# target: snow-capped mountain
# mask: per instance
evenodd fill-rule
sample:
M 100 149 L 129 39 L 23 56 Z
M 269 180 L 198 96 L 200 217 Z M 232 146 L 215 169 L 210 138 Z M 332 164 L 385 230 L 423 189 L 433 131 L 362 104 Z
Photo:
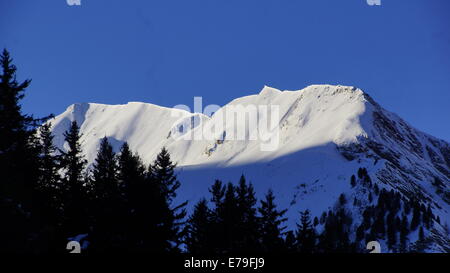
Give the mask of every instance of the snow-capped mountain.
M 450 144 L 417 130 L 396 115 L 384 109 L 368 95 L 359 89 L 345 86 L 314 85 L 298 91 L 282 91 L 265 86 L 259 94 L 238 98 L 216 111 L 212 116 L 143 103 L 132 102 L 125 105 L 107 105 L 91 103 L 74 104 L 52 121 L 56 144 L 59 148 L 64 149 L 64 131 L 68 129 L 71 121 L 76 120 L 81 128 L 83 146 L 89 163 L 94 161 L 100 139 L 107 136 L 117 152 L 125 141 L 129 143 L 131 149 L 137 152 L 148 165 L 164 145 L 168 149 L 174 162 L 178 164 L 178 176 L 182 184 L 177 198 L 190 201 L 191 206 L 201 197 L 207 196 L 208 189 L 216 179 L 237 182 L 242 173 L 253 183 L 260 198 L 270 187 L 275 193 L 280 207 L 288 209 L 289 225 L 293 226 L 300 210 L 308 209 L 316 216 L 332 207 L 342 192 L 350 201 L 362 194 L 350 185 L 350 177 L 356 174 L 359 168 L 365 168 L 374 183 L 387 190 L 393 189 L 407 199 L 418 198 L 425 204 L 430 205 L 434 214 L 442 219 L 430 234 L 436 237 L 436 251 L 449 251 L 450 240 L 444 224 L 450 222 Z M 260 122 L 265 120 L 276 128 L 274 149 L 261 149 L 268 143 L 267 139 L 253 138 L 259 130 L 247 125 L 253 121 Z M 253 116 L 247 112 L 251 107 L 261 107 L 278 106 L 278 115 L 267 116 L 269 112 L 260 111 Z M 196 136 L 223 127 L 208 138 Z M 239 132 L 243 133 L 243 139 L 235 140 Z M 241 113 L 245 118 L 233 118 Z M 353 206 L 350 210 L 360 209 Z

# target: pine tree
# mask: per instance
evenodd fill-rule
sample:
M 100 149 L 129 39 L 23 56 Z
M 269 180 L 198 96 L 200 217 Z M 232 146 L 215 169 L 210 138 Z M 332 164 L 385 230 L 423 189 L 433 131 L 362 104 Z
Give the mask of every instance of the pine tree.
M 404 212 L 407 216 L 408 215 L 411 213 L 411 201 L 404 200 L 403 204 L 404 208 Z
M 84 170 L 87 163 L 82 152 L 80 140 L 81 136 L 77 122 L 73 121 L 68 131 L 63 134 L 68 147 L 67 151 L 60 150 L 61 156 L 61 164 L 64 172 L 63 183 L 64 183 L 63 188 L 66 190 L 63 192 L 64 208 L 64 223 L 65 237 L 73 236 L 84 233 L 87 233 L 89 225 L 89 218 L 88 214 L 89 210 L 88 196 L 84 179 L 85 175 Z
M 24 97 L 24 93 L 31 81 L 27 80 L 19 83 L 16 76 L 16 66 L 12 62 L 9 52 L 5 49 L 0 56 L 0 65 L 1 69 L 0 80 L 0 172 L 1 176 L 0 183 L 0 213 L 1 217 L 0 234 L 4 234 L 0 247 L 0 252 L 31 252 L 28 238 L 36 236 L 30 223 L 30 217 L 33 213 L 33 192 L 39 172 L 39 152 L 35 145 L 35 129 L 42 121 L 22 113 L 20 102 Z
M 356 231 L 356 241 L 357 241 L 361 242 L 364 238 L 365 233 L 365 229 L 363 224 L 359 225 Z
M 297 244 L 295 236 L 293 232 L 294 231 L 288 231 L 287 233 L 286 231 L 286 236 L 284 242 L 286 248 L 288 252 L 292 253 L 298 251 L 297 246 Z
M 145 176 L 145 168 L 142 161 L 138 155 L 133 154 L 129 147 L 129 145 L 125 142 L 122 147 L 118 159 L 118 174 L 119 185 L 123 193 L 125 198 L 128 202 L 132 202 L 140 193 L 140 188 L 144 182 Z
M 259 229 L 258 224 L 258 220 L 256 214 L 257 209 L 256 204 L 257 201 L 255 196 L 255 192 L 252 184 L 246 182 L 244 175 L 241 175 L 238 186 L 234 188 L 236 192 L 237 209 L 237 213 L 239 217 L 238 222 L 237 231 L 240 238 L 238 238 L 239 242 L 236 244 L 240 245 L 240 251 L 245 252 L 252 252 L 260 249 L 258 234 L 254 231 Z
M 123 245 L 124 236 L 122 222 L 127 219 L 124 216 L 124 202 L 123 197 L 120 191 L 118 177 L 118 166 L 117 159 L 112 147 L 109 143 L 106 137 L 101 140 L 99 149 L 92 169 L 93 201 L 93 211 L 94 209 L 92 233 L 90 237 L 91 243 L 91 250 L 95 252 L 106 252 L 119 250 Z
M 314 217 L 313 224 L 314 227 L 318 226 L 319 222 L 318 218 L 316 217 Z
M 371 188 L 372 186 L 372 181 L 368 173 L 367 174 L 367 170 L 365 168 L 366 172 L 365 170 L 364 184 L 368 186 L 367 187 Z
M 420 206 L 419 202 L 415 200 L 414 202 L 413 200 L 413 216 L 411 222 L 411 229 L 412 231 L 416 230 L 419 225 L 421 222 L 421 215 Z
M 423 216 L 425 225 L 426 225 L 427 229 L 430 229 L 433 223 L 433 220 L 434 216 L 431 207 L 431 205 L 429 204 L 426 211 Z
M 338 238 L 336 251 L 339 252 L 350 252 L 354 251 L 354 247 L 352 247 L 352 245 L 350 241 L 350 229 L 353 222 L 353 220 L 351 214 L 347 212 L 345 208 L 343 207 L 336 212 L 337 220 L 337 238 Z
M 419 234 L 418 238 L 419 236 L 419 241 L 424 241 L 425 238 L 423 226 L 421 226 L 419 230 Z
M 213 236 L 216 236 L 211 231 L 212 214 L 209 208 L 206 199 L 201 199 L 196 205 L 193 212 L 188 221 L 187 228 L 186 244 L 187 250 L 190 254 L 211 254 L 213 251 L 212 242 L 213 244 Z
M 60 158 L 56 147 L 54 146 L 53 141 L 54 137 L 51 132 L 51 123 L 44 123 L 39 129 L 38 139 L 37 139 L 40 152 L 39 161 L 39 174 L 35 188 L 36 194 L 39 194 L 41 199 L 39 203 L 47 205 L 47 212 L 51 211 L 55 214 L 48 216 L 47 221 L 53 221 L 59 218 L 62 211 L 62 192 L 61 177 L 59 173 L 59 166 Z
M 124 248 L 131 252 L 140 252 L 145 251 L 147 244 L 152 244 L 145 239 L 150 238 L 146 233 L 154 231 L 154 222 L 149 221 L 149 217 L 155 209 L 153 197 L 158 196 L 156 188 L 153 184 L 146 182 L 145 168 L 139 156 L 132 153 L 127 143 L 124 143 L 118 157 L 118 179 L 124 207 L 123 209 L 122 222 L 119 219 L 116 224 L 123 230 L 124 243 Z
M 118 177 L 118 168 L 116 156 L 111 145 L 109 144 L 108 140 L 105 136 L 101 141 L 99 150 L 97 156 L 93 165 L 92 174 L 95 189 L 94 198 L 101 200 L 113 197 L 117 197 L 119 192 Z
M 364 228 L 366 230 L 370 228 L 372 224 L 373 212 L 373 211 L 372 207 L 368 207 L 364 210 L 363 215 L 363 220 L 362 225 Z
M 407 243 L 409 231 L 409 224 L 406 215 L 403 215 L 402 218 L 401 222 L 400 237 L 400 252 L 405 253 L 407 250 Z
M 342 193 L 339 197 L 339 202 L 340 206 L 344 206 L 347 202 L 347 201 L 346 197 L 344 193 Z
M 256 251 L 260 250 L 258 231 L 260 229 L 255 207 L 256 199 L 252 184 L 247 184 L 243 175 L 240 180 L 239 185 L 235 187 L 231 182 L 224 186 L 221 181 L 216 180 L 210 191 L 212 195 L 212 201 L 214 205 L 214 209 L 212 215 L 212 229 L 214 234 L 216 234 L 213 245 L 214 253 L 239 253 L 251 251 Z
M 160 189 L 161 193 L 166 199 L 166 201 L 170 204 L 176 196 L 176 190 L 180 187 L 180 183 L 177 179 L 174 171 L 176 167 L 176 164 L 172 163 L 169 153 L 165 147 L 163 147 L 153 164 L 149 168 L 149 173 L 158 185 Z
M 38 163 L 39 169 L 39 173 L 33 190 L 33 204 L 34 212 L 32 216 L 33 222 L 35 222 L 34 227 L 37 231 L 36 241 L 36 245 L 47 247 L 42 251 L 49 252 L 63 252 L 65 243 L 62 239 L 59 228 L 63 222 L 63 189 L 61 183 L 61 177 L 59 173 L 59 162 L 60 160 L 57 149 L 53 143 L 53 136 L 50 129 L 52 124 L 46 123 L 39 128 L 35 144 L 39 151 L 39 159 Z
M 311 219 L 309 210 L 304 211 L 299 214 L 301 215 L 300 220 L 300 224 L 297 224 L 297 240 L 298 248 L 301 253 L 311 253 L 315 251 L 316 243 L 316 233 L 314 228 L 311 223 Z
M 379 195 L 380 191 L 378 184 L 374 184 L 374 193 L 377 195 Z
M 233 253 L 239 250 L 239 235 L 237 232 L 237 226 L 239 226 L 240 216 L 236 213 L 238 210 L 238 204 L 235 192 L 235 188 L 231 182 L 226 185 L 225 193 L 222 205 L 217 211 L 218 215 L 219 222 L 223 227 L 221 232 L 223 240 L 223 245 L 220 245 L 221 251 L 225 253 Z
M 282 235 L 283 231 L 286 227 L 281 225 L 288 219 L 283 217 L 287 210 L 283 210 L 279 211 L 274 201 L 275 197 L 272 191 L 273 190 L 269 190 L 265 196 L 265 200 L 260 201 L 261 205 L 258 209 L 260 216 L 260 232 L 262 246 L 264 251 L 270 253 L 279 252 L 283 250 L 283 242 Z M 318 222 L 317 218 L 314 219 Z
M 357 174 L 359 179 L 363 178 L 363 175 L 364 173 L 362 168 L 358 168 L 358 170 Z
M 377 213 L 372 229 L 374 229 L 375 233 L 377 236 L 384 237 L 386 231 L 385 226 L 385 221 L 384 219 L 385 215 L 385 211 L 383 210 L 379 210 Z
M 397 231 L 396 227 L 394 214 L 392 212 L 387 215 L 386 223 L 387 225 L 387 239 L 388 248 L 391 249 L 396 245 L 397 241 L 396 235 Z
M 320 224 L 323 224 L 321 225 L 325 224 L 326 219 L 327 215 L 328 214 L 324 211 L 321 215 L 320 220 Z
M 225 194 L 225 189 L 221 181 L 219 180 L 215 180 L 215 182 L 209 191 L 211 193 L 212 197 L 211 201 L 215 204 L 216 210 L 221 207 L 222 207 L 223 203 L 223 199 Z
M 322 233 L 320 234 L 319 243 L 319 248 L 321 252 L 329 253 L 334 252 L 336 252 L 337 248 L 338 232 L 338 225 L 337 218 L 332 211 L 328 211 L 328 213 L 325 219 L 324 229 Z
M 224 210 L 225 206 L 225 196 L 226 188 L 220 180 L 216 180 L 209 190 L 211 197 L 211 201 L 214 205 L 214 209 L 212 211 L 211 220 L 211 232 L 216 235 L 212 237 L 211 244 L 213 249 L 213 253 L 224 253 L 226 242 L 226 237 L 225 216 Z
M 158 235 L 157 239 L 161 242 L 161 247 L 166 251 L 178 251 L 181 243 L 181 239 L 184 235 L 185 231 L 181 229 L 186 213 L 185 207 L 188 202 L 184 202 L 176 206 L 173 206 L 173 201 L 176 196 L 176 191 L 181 185 L 175 174 L 175 169 L 176 165 L 171 160 L 169 152 L 163 147 L 153 164 L 149 166 L 148 179 L 148 183 L 153 184 L 156 189 L 155 206 L 158 211 L 156 212 L 155 219 L 162 222 L 156 224 L 158 231 L 154 233 Z
M 356 185 L 356 179 L 355 175 L 352 175 L 351 178 L 351 182 L 350 182 L 352 187 L 355 187 Z
M 65 170 L 65 180 L 68 185 L 64 185 L 70 189 L 75 189 L 80 190 L 83 186 L 84 170 L 87 163 L 85 159 L 82 151 L 81 144 L 80 140 L 82 136 L 78 125 L 76 121 L 73 121 L 70 126 L 69 130 L 64 133 L 65 140 L 68 146 L 68 151 L 61 151 L 61 159 L 62 165 Z
M 40 159 L 40 175 L 38 181 L 38 187 L 43 190 L 47 190 L 51 189 L 56 192 L 60 187 L 60 180 L 61 178 L 58 172 L 59 168 L 59 157 L 57 154 L 57 149 L 53 143 L 54 136 L 52 135 L 51 128 L 51 123 L 47 123 L 42 125 L 39 129 Z

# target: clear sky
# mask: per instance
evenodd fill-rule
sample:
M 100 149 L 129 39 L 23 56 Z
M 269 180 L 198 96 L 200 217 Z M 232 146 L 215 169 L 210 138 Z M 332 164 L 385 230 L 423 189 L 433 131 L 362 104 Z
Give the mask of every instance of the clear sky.
M 91 102 L 118 104 L 134 101 L 148 102 L 170 107 L 179 104 L 193 105 L 193 96 L 202 96 L 205 104 L 224 104 L 237 97 L 257 93 L 265 84 L 280 89 L 297 90 L 311 84 L 340 84 L 360 87 L 387 109 L 398 114 L 415 127 L 450 142 L 450 0 L 381 0 L 382 6 L 368 6 L 365 0 L 95 0 L 81 0 L 81 6 L 68 6 L 65 0 L 0 0 L 0 46 L 10 50 L 19 69 L 19 79 L 33 78 L 24 103 L 24 111 L 42 117 L 50 113 L 59 114 L 69 105 L 76 102 Z

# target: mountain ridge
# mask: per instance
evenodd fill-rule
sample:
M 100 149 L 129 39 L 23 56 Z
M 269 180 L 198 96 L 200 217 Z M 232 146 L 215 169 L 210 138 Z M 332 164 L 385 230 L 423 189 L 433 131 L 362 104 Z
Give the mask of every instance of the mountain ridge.
M 140 154 L 146 164 L 150 163 L 163 146 L 168 148 L 174 162 L 178 163 L 178 172 L 182 185 L 178 199 L 194 201 L 208 194 L 208 188 L 215 180 L 236 181 L 242 173 L 254 184 L 258 195 L 262 196 L 267 189 L 272 188 L 279 199 L 280 206 L 289 208 L 289 226 L 293 226 L 299 209 L 308 209 L 316 216 L 331 208 L 341 193 L 345 193 L 350 198 L 360 198 L 360 194 L 349 185 L 350 178 L 360 168 L 366 168 L 371 179 L 382 188 L 399 192 L 408 200 L 418 198 L 425 204 L 430 204 L 434 213 L 446 222 L 450 217 L 450 146 L 447 142 L 424 133 L 410 125 L 397 115 L 386 110 L 362 90 L 351 86 L 313 85 L 297 91 L 282 91 L 266 86 L 257 94 L 235 99 L 219 109 L 211 116 L 143 103 L 130 103 L 122 105 L 82 104 L 71 107 L 52 121 L 56 145 L 64 150 L 63 134 L 72 120 L 77 120 L 83 134 L 82 141 L 89 163 L 94 160 L 100 138 L 107 136 L 117 152 L 126 140 L 132 149 Z M 189 134 L 193 136 L 207 128 L 217 126 L 222 122 L 221 116 L 227 121 L 233 119 L 236 112 L 230 111 L 239 106 L 237 114 L 247 113 L 245 107 L 278 105 L 280 114 L 275 120 L 279 130 L 278 147 L 271 151 L 261 151 L 262 139 L 249 140 L 252 130 L 247 128 L 244 140 L 236 140 L 229 137 L 245 127 L 252 115 L 247 116 L 242 123 L 225 122 L 224 130 L 216 133 L 212 139 L 182 139 Z M 450 247 L 443 222 L 436 231 L 443 242 L 438 247 Z M 264 114 L 257 113 L 256 122 L 264 118 Z

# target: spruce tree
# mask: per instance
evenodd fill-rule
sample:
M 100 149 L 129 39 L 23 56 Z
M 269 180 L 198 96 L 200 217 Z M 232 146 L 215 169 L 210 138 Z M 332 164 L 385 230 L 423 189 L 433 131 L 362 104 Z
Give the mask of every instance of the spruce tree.
M 156 188 L 155 205 L 157 209 L 156 215 L 154 216 L 157 221 L 157 233 L 160 245 L 164 251 L 178 251 L 181 243 L 181 239 L 184 235 L 185 231 L 181 228 L 184 223 L 184 219 L 186 215 L 186 209 L 187 201 L 175 206 L 173 205 L 173 201 L 177 194 L 175 193 L 181 184 L 177 179 L 175 172 L 176 164 L 171 161 L 170 155 L 166 148 L 163 147 L 153 164 L 149 166 L 148 177 L 148 183 L 153 184 L 154 188 Z
M 216 208 L 216 210 L 221 207 L 222 207 L 223 203 L 223 199 L 225 194 L 225 188 L 220 180 L 215 180 L 215 182 L 209 190 L 212 196 L 211 202 L 213 202 Z
M 239 183 L 237 187 L 235 187 L 237 203 L 237 213 L 239 217 L 237 224 L 237 233 L 239 236 L 239 246 L 240 251 L 247 252 L 251 252 L 255 251 L 260 250 L 258 234 L 255 230 L 258 230 L 258 219 L 256 215 L 257 208 L 256 207 L 256 201 L 255 192 L 252 184 L 246 182 L 244 175 L 241 175 Z
M 342 193 L 339 197 L 339 205 L 342 206 L 346 205 L 347 201 L 346 197 L 344 193 Z
M 187 226 L 187 230 L 186 243 L 187 251 L 192 254 L 211 254 L 214 250 L 212 246 L 213 241 L 212 238 L 217 235 L 212 233 L 211 226 L 212 218 L 212 214 L 209 208 L 206 199 L 201 199 L 195 206 L 192 214 L 189 218 Z
M 84 157 L 81 145 L 80 139 L 82 136 L 80 132 L 80 129 L 76 121 L 72 121 L 71 125 L 68 131 L 64 132 L 65 141 L 68 147 L 67 151 L 61 150 L 61 161 L 62 165 L 65 170 L 65 182 L 67 183 L 66 187 L 70 189 L 81 189 L 83 186 L 84 170 L 86 166 L 87 162 Z
M 346 211 L 344 207 L 336 207 L 335 212 L 329 211 L 327 216 L 323 231 L 320 235 L 319 240 L 319 250 L 322 252 L 350 252 L 354 251 L 355 247 L 350 242 L 349 234 L 351 225 L 353 221 L 350 214 Z
M 43 192 L 48 193 L 48 197 L 50 198 L 51 202 L 55 206 L 60 206 L 61 190 L 61 177 L 59 173 L 59 163 L 60 159 L 57 148 L 54 146 L 53 141 L 54 137 L 51 131 L 51 123 L 45 123 L 39 128 L 39 132 L 38 136 L 40 151 L 40 159 L 39 164 L 40 170 L 40 174 L 38 178 L 37 189 Z
M 378 184 L 374 184 L 374 193 L 377 195 L 379 195 L 380 192 Z
M 316 217 L 314 217 L 313 224 L 314 227 L 318 226 L 319 223 L 319 219 Z
M 289 253 L 294 253 L 298 251 L 297 247 L 296 236 L 295 236 L 293 231 L 288 231 L 287 233 L 286 231 L 286 236 L 284 242 L 286 248 Z
M 407 243 L 409 231 L 409 225 L 408 220 L 406 215 L 403 215 L 402 218 L 401 222 L 400 237 L 400 252 L 404 253 L 407 252 Z
M 63 134 L 68 147 L 67 151 L 60 150 L 61 156 L 61 162 L 64 174 L 63 181 L 63 186 L 64 190 L 63 194 L 64 208 L 64 229 L 66 238 L 70 236 L 87 233 L 89 225 L 89 216 L 88 218 L 89 206 L 86 186 L 85 183 L 85 172 L 84 172 L 87 162 L 84 158 L 80 141 L 81 136 L 77 122 L 73 121 L 68 131 Z
M 287 210 L 288 209 L 281 210 L 277 210 L 277 207 L 274 201 L 275 197 L 272 191 L 273 190 L 269 190 L 265 196 L 265 200 L 260 201 L 261 205 L 258 209 L 260 216 L 260 232 L 261 240 L 263 251 L 271 253 L 283 251 L 284 249 L 283 247 L 284 245 L 282 237 L 282 233 L 286 227 L 281 225 L 288 219 L 283 217 Z
M 175 172 L 176 165 L 171 161 L 169 153 L 165 147 L 163 147 L 153 164 L 149 168 L 149 173 L 157 184 L 160 189 L 162 196 L 164 196 L 168 204 L 171 204 L 173 200 L 176 196 L 176 190 L 180 187 L 180 183 L 177 179 Z
M 413 215 L 411 221 L 411 229 L 412 231 L 416 230 L 419 225 L 421 222 L 421 218 L 420 203 L 416 200 L 414 200 L 413 203 Z
M 386 231 L 385 226 L 385 211 L 383 210 L 378 210 L 374 223 L 373 227 L 371 228 L 376 232 L 374 233 L 378 235 L 376 236 L 384 237 Z
M 225 239 L 225 234 L 226 230 L 224 224 L 225 219 L 224 218 L 224 200 L 226 188 L 220 180 L 215 180 L 214 184 L 213 184 L 209 190 L 211 197 L 211 201 L 214 205 L 214 209 L 212 211 L 211 219 L 211 224 L 210 228 L 212 233 L 216 235 L 212 239 L 212 247 L 214 253 L 222 253 L 224 252 L 226 237 Z
M 424 241 L 425 238 L 423 226 L 421 226 L 419 230 L 419 235 L 418 237 L 420 242 Z
M 350 182 L 352 187 L 355 187 L 356 185 L 356 179 L 355 175 L 352 175 L 350 180 L 352 180 Z
M 129 147 L 129 145 L 125 142 L 122 147 L 118 159 L 118 174 L 119 185 L 123 193 L 126 200 L 133 206 L 133 202 L 140 194 L 140 188 L 144 182 L 145 176 L 145 168 L 142 161 L 138 155 L 133 154 Z
M 389 213 L 388 214 L 386 219 L 387 229 L 387 241 L 388 247 L 389 249 L 393 249 L 397 242 L 397 231 L 396 227 L 394 214 L 391 212 Z
M 118 157 L 118 171 L 117 175 L 124 208 L 122 217 L 115 223 L 120 226 L 124 233 L 124 247 L 130 252 L 140 252 L 145 250 L 147 245 L 152 243 L 142 239 L 143 238 L 149 238 L 146 233 L 154 231 L 153 222 L 148 220 L 148 217 L 152 215 L 152 211 L 156 209 L 152 197 L 158 196 L 156 188 L 153 184 L 149 183 L 146 178 L 145 168 L 139 156 L 134 154 L 130 149 L 127 143 L 124 143 Z
M 302 253 L 312 253 L 315 251 L 316 243 L 316 233 L 314 228 L 311 223 L 311 219 L 309 210 L 304 211 L 299 214 L 301 215 L 300 220 L 300 224 L 297 224 L 297 238 L 298 250 Z
M 359 242 L 357 241 L 361 242 L 364 238 L 365 233 L 365 229 L 363 224 L 359 225 L 356 231 L 356 241 Z
M 22 113 L 20 101 L 24 98 L 25 92 L 31 81 L 27 80 L 19 83 L 16 76 L 16 67 L 12 62 L 9 52 L 5 49 L 0 55 L 0 65 L 1 69 L 0 76 L 0 172 L 1 176 L 0 183 L 0 213 L 1 217 L 0 234 L 4 234 L 0 247 L 0 252 L 31 252 L 30 239 L 36 236 L 32 230 L 33 228 L 30 224 L 30 217 L 33 213 L 33 192 L 39 172 L 39 152 L 35 145 L 35 129 L 42 121 Z
M 433 223 L 433 220 L 434 216 L 431 207 L 430 203 L 427 207 L 427 209 L 423 216 L 425 225 L 426 225 L 427 229 L 430 229 Z
M 92 204 L 92 208 L 94 212 L 93 219 L 93 229 L 91 237 L 91 249 L 95 252 L 101 252 L 118 251 L 123 246 L 124 234 L 122 222 L 127 220 L 124 216 L 124 202 L 119 188 L 117 159 L 112 147 L 109 143 L 107 138 L 105 137 L 101 140 L 99 149 L 92 170 L 92 185 L 93 191 L 92 195 L 93 199 Z
M 36 141 L 36 146 L 39 150 L 39 173 L 33 191 L 33 205 L 34 211 L 32 219 L 35 224 L 35 228 L 38 232 L 36 245 L 45 247 L 44 252 L 56 252 L 62 253 L 64 250 L 64 241 L 62 241 L 63 236 L 60 232 L 60 227 L 63 223 L 63 188 L 61 184 L 61 177 L 59 173 L 59 164 L 60 160 L 57 149 L 53 143 L 53 136 L 50 129 L 52 124 L 46 123 L 39 128 Z
M 239 250 L 241 246 L 239 240 L 240 234 L 237 233 L 237 229 L 240 225 L 239 221 L 241 220 L 240 215 L 236 213 L 238 210 L 238 204 L 235 192 L 235 188 L 231 182 L 227 183 L 224 197 L 222 205 L 217 212 L 219 216 L 219 222 L 222 226 L 222 232 L 220 233 L 224 241 L 219 247 L 223 253 L 234 253 Z
M 109 144 L 108 139 L 105 137 L 101 140 L 99 150 L 97 156 L 93 165 L 92 176 L 94 184 L 95 191 L 94 198 L 101 200 L 107 199 L 113 197 L 117 197 L 119 193 L 118 176 L 118 169 L 116 156 L 113 151 L 113 147 Z

